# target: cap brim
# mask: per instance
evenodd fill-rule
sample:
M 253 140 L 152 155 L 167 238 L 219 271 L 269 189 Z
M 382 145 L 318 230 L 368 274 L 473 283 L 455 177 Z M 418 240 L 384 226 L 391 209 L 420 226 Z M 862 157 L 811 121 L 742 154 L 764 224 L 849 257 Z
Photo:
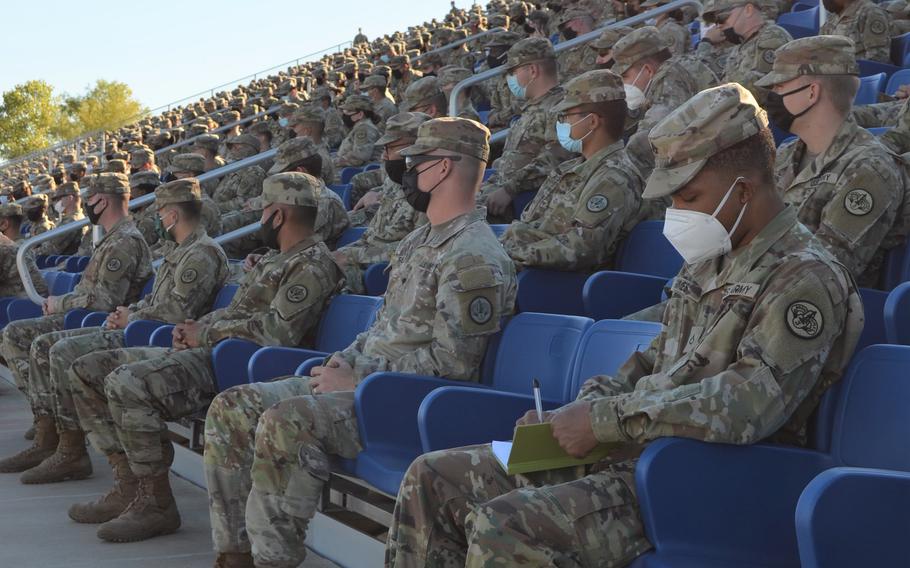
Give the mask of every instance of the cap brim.
M 399 151 L 400 156 L 411 156 L 420 155 L 436 150 L 438 148 L 416 143 Z
M 275 161 L 272 166 L 267 173 L 269 175 L 273 175 L 278 173 L 282 173 L 290 164 L 285 161 Z
M 772 71 L 754 83 L 757 87 L 769 87 L 789 81 L 799 76 L 797 73 L 784 73 Z
M 671 168 L 655 168 L 649 177 L 644 191 L 642 197 L 648 199 L 653 199 L 671 195 L 690 181 L 701 169 L 707 161 L 706 159 Z
M 403 137 L 387 133 L 374 142 L 374 146 L 384 146 L 391 143 L 401 139 Z

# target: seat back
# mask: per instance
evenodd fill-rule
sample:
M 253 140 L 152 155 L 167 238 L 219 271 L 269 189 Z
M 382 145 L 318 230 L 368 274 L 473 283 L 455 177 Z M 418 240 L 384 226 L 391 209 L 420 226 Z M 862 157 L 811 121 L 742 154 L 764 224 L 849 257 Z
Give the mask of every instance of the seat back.
M 632 230 L 624 241 L 618 255 L 615 269 L 619 271 L 671 278 L 677 275 L 683 263 L 683 259 L 663 234 L 663 221 L 646 221 L 640 223 Z
M 819 8 L 817 5 L 809 9 L 788 13 L 780 14 L 777 20 L 777 24 L 789 31 L 794 26 L 801 29 L 797 31 L 806 31 L 798 36 L 793 36 L 795 40 L 799 37 L 805 37 L 817 34 L 819 29 Z
M 239 289 L 239 285 L 235 284 L 225 284 L 218 293 L 213 303 L 212 310 L 215 310 L 228 307 L 237 291 Z
M 859 340 L 855 349 L 855 353 L 859 353 L 864 348 L 870 345 L 882 343 L 888 343 L 886 336 L 884 313 L 885 305 L 888 298 L 889 294 L 886 292 L 864 288 L 860 288 L 859 292 L 863 303 L 865 323 Z
M 890 95 L 894 95 L 899 87 L 905 84 L 910 84 L 910 69 L 901 69 L 892 74 L 888 81 L 885 92 Z
M 533 379 L 540 380 L 542 396 L 549 400 L 561 400 L 566 389 L 578 344 L 584 334 L 594 323 L 589 317 L 536 313 L 521 313 L 512 318 L 504 329 L 497 353 L 492 382 L 492 386 L 497 390 L 529 395 Z
M 583 316 L 586 312 L 583 300 L 583 289 L 589 275 L 585 273 L 530 268 L 521 271 L 518 275 L 517 282 L 518 286 L 516 299 L 518 310 L 522 312 L 533 312 Z
M 154 275 L 148 279 L 144 285 L 139 298 L 143 298 L 152 293 L 154 287 L 155 279 Z
M 653 340 L 660 332 L 663 326 L 659 323 L 652 322 L 617 320 L 602 320 L 593 324 L 584 335 L 579 343 L 571 378 L 563 397 L 566 402 L 574 400 L 586 380 L 596 375 L 614 375 L 633 353 L 647 349 Z
M 889 294 L 884 306 L 884 320 L 886 337 L 889 344 L 910 345 L 910 281 L 898 286 Z
M 59 272 L 53 284 L 51 295 L 63 295 L 73 291 L 76 285 L 81 279 L 82 273 L 75 273 Z
M 858 59 L 857 62 L 859 68 L 860 76 L 865 77 L 881 73 L 885 74 L 884 80 L 880 87 L 880 92 L 883 92 L 891 76 L 902 69 L 897 66 L 872 60 Z
M 364 233 L 367 227 L 352 227 L 345 230 L 339 238 L 336 246 L 339 248 L 357 241 Z
M 839 465 L 878 468 L 903 471 L 910 471 L 910 420 L 906 419 L 910 404 L 910 379 L 907 372 L 910 367 L 910 346 L 886 345 L 874 345 L 865 349 L 855 356 L 840 386 L 840 395 L 833 425 L 831 454 Z
M 362 168 L 358 167 L 344 167 L 340 173 L 340 178 L 341 184 L 349 184 L 354 175 L 362 172 Z
M 910 281 L 910 254 L 908 254 L 908 245 L 904 243 L 889 250 L 886 256 L 882 277 L 881 288 L 885 290 L 891 290 L 903 282 Z
M 389 280 L 388 262 L 382 262 L 370 265 L 364 273 L 364 283 L 366 291 L 366 295 L 373 296 L 382 296 L 386 291 L 388 286 Z
M 358 334 L 368 329 L 372 324 L 382 303 L 381 297 L 350 295 L 339 295 L 333 298 L 320 323 L 316 341 L 316 350 L 331 353 L 342 350 L 351 345 Z
M 878 94 L 883 91 L 887 80 L 887 75 L 883 72 L 878 73 L 866 76 L 860 78 L 861 84 L 854 101 L 854 105 L 861 105 L 872 104 L 878 102 Z
M 896 65 L 902 67 L 908 67 L 910 51 L 910 32 L 891 38 L 891 61 Z

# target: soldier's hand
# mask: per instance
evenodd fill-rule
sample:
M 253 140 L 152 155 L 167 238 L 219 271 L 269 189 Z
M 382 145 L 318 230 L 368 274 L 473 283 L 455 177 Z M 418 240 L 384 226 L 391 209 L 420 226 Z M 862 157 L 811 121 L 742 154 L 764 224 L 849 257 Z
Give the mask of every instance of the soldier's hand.
M 243 270 L 247 272 L 251 270 L 259 261 L 263 255 L 259 254 L 250 254 L 245 257 L 243 264 Z
M 44 315 L 50 315 L 56 313 L 57 305 L 57 296 L 48 296 L 44 301 L 42 305 L 42 310 Z
M 184 337 L 183 328 L 183 324 L 176 324 L 172 332 L 172 347 L 177 350 L 183 350 L 189 348 L 183 341 Z
M 378 203 L 380 200 L 380 193 L 372 190 L 367 192 L 364 196 L 360 198 L 353 208 L 354 211 L 365 208 Z
M 345 361 L 337 357 L 333 357 L 326 365 L 313 368 L 311 372 L 311 377 L 310 385 L 314 393 L 320 394 L 343 391 L 353 391 L 356 386 L 354 381 L 353 370 L 351 366 Z
M 106 320 L 106 325 L 107 329 L 115 330 L 118 329 L 124 329 L 128 324 L 128 308 L 122 306 L 118 306 L 113 313 L 112 311 L 108 316 Z
M 347 262 L 347 258 L 346 254 L 341 251 L 337 250 L 333 252 L 333 256 L 335 261 L 342 269 L 346 266 Z
M 562 448 L 570 455 L 577 458 L 581 458 L 587 455 L 598 443 L 593 431 L 591 423 L 590 410 L 591 403 L 587 401 L 576 401 L 562 408 L 553 415 L 550 420 L 554 437 Z
M 719 26 L 715 25 L 707 30 L 701 37 L 706 40 L 713 45 L 717 45 L 721 43 L 725 40 L 725 37 L 722 30 Z
M 199 340 L 200 326 L 195 320 L 186 320 L 182 327 L 182 343 L 188 348 L 194 348 L 200 346 Z
M 521 417 L 516 422 L 516 426 L 536 424 L 541 423 L 538 419 L 537 411 L 534 409 L 529 410 Z M 550 411 L 545 411 L 543 414 L 543 423 L 550 422 L 550 421 L 554 413 Z
M 905 99 L 910 97 L 910 84 L 906 84 L 898 87 L 897 91 L 894 94 L 895 97 L 899 99 Z
M 511 204 L 513 199 L 511 195 L 507 193 L 504 189 L 497 189 L 487 198 L 487 207 L 490 213 L 494 215 L 500 215 L 504 213 Z

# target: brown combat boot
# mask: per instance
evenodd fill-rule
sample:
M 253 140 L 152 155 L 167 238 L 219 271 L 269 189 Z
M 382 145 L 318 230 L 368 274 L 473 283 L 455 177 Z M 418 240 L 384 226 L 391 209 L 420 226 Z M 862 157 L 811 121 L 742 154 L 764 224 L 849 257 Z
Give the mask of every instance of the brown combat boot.
M 93 471 L 91 461 L 86 449 L 85 438 L 85 433 L 81 431 L 65 431 L 60 434 L 60 440 L 55 453 L 43 461 L 39 465 L 24 472 L 19 480 L 24 484 L 41 484 L 83 479 L 90 477 Z
M 138 480 L 132 472 L 127 458 L 124 453 L 111 454 L 108 459 L 113 471 L 114 484 L 110 491 L 94 502 L 73 504 L 67 512 L 71 519 L 79 523 L 94 524 L 104 523 L 117 517 L 124 511 L 136 496 L 138 485 Z
M 181 521 L 169 482 L 169 471 L 165 473 L 148 477 L 140 477 L 136 497 L 118 517 L 101 525 L 96 535 L 104 541 L 120 543 L 141 541 L 157 536 L 171 534 L 179 529 Z
M 32 446 L 15 455 L 0 461 L 0 473 L 21 473 L 36 466 L 55 453 L 59 440 L 53 418 L 49 416 L 38 416 L 35 422 L 36 432 L 35 439 Z
M 252 555 L 249 551 L 245 553 L 219 553 L 215 563 L 214 568 L 255 568 L 255 566 Z

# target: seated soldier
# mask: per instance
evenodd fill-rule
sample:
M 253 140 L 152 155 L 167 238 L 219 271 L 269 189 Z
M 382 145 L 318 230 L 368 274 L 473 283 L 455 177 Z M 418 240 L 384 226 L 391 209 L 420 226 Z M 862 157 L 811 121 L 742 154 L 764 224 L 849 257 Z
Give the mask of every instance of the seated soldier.
M 369 75 L 363 82 L 361 86 L 366 92 L 373 103 L 373 109 L 374 115 L 380 122 L 376 125 L 383 131 L 387 120 L 398 113 L 398 108 L 395 103 L 390 98 L 388 87 L 387 79 L 380 75 Z
M 215 398 L 207 415 L 205 466 L 210 495 L 212 526 L 219 566 L 253 566 L 296 567 L 304 559 L 306 526 L 314 513 L 328 473 L 328 454 L 352 458 L 361 450 L 354 409 L 354 388 L 370 373 L 386 370 L 476 382 L 489 338 L 500 329 L 500 319 L 513 311 L 516 281 L 513 266 L 484 221 L 484 211 L 475 209 L 475 197 L 488 155 L 489 130 L 475 122 L 456 118 L 442 118 L 421 123 L 415 144 L 399 152 L 412 162 L 403 177 L 406 198 L 417 210 L 426 212 L 430 222 L 401 241 L 392 261 L 389 290 L 375 323 L 344 351 L 331 356 L 324 366 L 314 368 L 312 376 L 245 385 L 224 391 Z M 251 469 L 261 473 L 251 478 Z
M 594 69 L 597 53 L 595 49 L 587 43 L 561 52 L 557 58 L 560 82 L 564 83 L 587 71 Z M 555 21 L 559 30 L 559 34 L 565 42 L 578 36 L 586 34 L 594 30 L 594 20 L 589 10 L 581 6 L 575 6 L 563 10 L 558 14 Z
M 366 97 L 359 95 L 352 95 L 347 98 L 342 106 L 344 126 L 350 130 L 342 142 L 335 157 L 335 165 L 340 168 L 350 166 L 362 166 L 377 159 L 379 150 L 373 145 L 381 135 L 372 121 L 373 113 L 372 102 Z
M 54 229 L 56 225 L 48 217 L 49 193 L 39 193 L 31 196 L 24 205 L 23 209 L 29 222 L 27 238 L 30 238 Z
M 515 97 L 508 85 L 506 76 L 501 75 L 492 79 L 489 87 L 490 105 L 491 109 L 487 122 L 491 129 L 496 130 L 509 126 L 513 118 L 521 113 L 521 106 L 524 102 Z M 510 47 L 523 38 L 520 34 L 512 32 L 493 32 L 484 46 L 485 55 L 485 70 L 493 69 L 502 66 L 507 60 L 507 53 Z
M 660 333 L 646 351 L 633 354 L 614 377 L 594 376 L 583 385 L 576 401 L 544 415 L 561 447 L 571 456 L 584 457 L 599 443 L 618 444 L 608 458 L 594 465 L 513 476 L 506 475 L 487 445 L 427 453 L 411 464 L 400 489 L 387 544 L 386 566 L 507 566 L 517 557 L 529 565 L 626 565 L 649 549 L 634 492 L 637 457 L 648 442 L 663 436 L 681 436 L 714 443 L 751 444 L 768 439 L 805 446 L 807 421 L 824 391 L 840 378 L 862 329 L 862 303 L 850 276 L 797 220 L 795 210 L 782 201 L 773 183 L 774 145 L 765 114 L 748 91 L 734 83 L 701 92 L 665 118 L 649 134 L 659 164 L 648 181 L 644 196 L 672 195 L 673 207 L 667 210 L 665 233 L 686 261 L 675 283 Z M 536 414 L 530 411 L 518 423 L 536 423 Z
M 405 92 L 401 106 L 403 111 L 426 114 L 432 118 L 437 118 L 447 116 L 447 109 L 446 98 L 440 87 L 437 76 L 421 77 L 412 83 Z
M 314 94 L 314 101 L 324 110 L 324 134 L 325 142 L 329 148 L 339 148 L 345 138 L 346 128 L 341 113 L 333 105 L 333 99 L 330 90 L 326 87 L 319 87 Z
M 157 229 L 157 208 L 154 203 L 133 210 L 133 219 L 138 229 L 145 239 L 149 247 L 153 249 L 159 242 L 159 235 Z M 161 184 L 158 174 L 150 171 L 140 171 L 130 175 L 130 182 L 131 200 L 154 192 Z
M 552 109 L 557 115 L 557 129 L 560 142 L 566 150 L 582 156 L 561 164 L 551 173 L 519 220 L 512 223 L 500 239 L 518 269 L 528 267 L 575 271 L 591 271 L 603 268 L 610 268 L 619 244 L 643 217 L 641 194 L 644 182 L 624 151 L 622 137 L 626 113 L 625 94 L 621 77 L 608 70 L 594 70 L 581 75 L 565 84 L 565 98 Z
M 208 172 L 221 167 L 225 165 L 225 160 L 218 155 L 219 144 L 221 140 L 217 134 L 204 134 L 197 137 L 193 140 L 193 144 L 189 146 L 189 152 L 199 154 L 205 157 L 204 168 L 203 172 Z M 210 197 L 213 195 L 219 180 L 212 180 L 207 182 L 202 182 L 201 186 L 203 193 Z
M 311 346 L 320 317 L 332 296 L 343 286 L 343 277 L 325 245 L 319 242 L 312 230 L 316 215 L 316 194 L 321 182 L 305 173 L 284 173 L 267 178 L 263 189 L 262 238 L 271 250 L 250 270 L 229 306 L 212 312 L 196 320 L 188 319 L 173 330 L 173 349 L 160 349 L 137 360 L 130 358 L 129 349 L 88 354 L 74 360 L 69 377 L 79 421 L 95 448 L 119 463 L 117 485 L 135 484 L 135 499 L 119 497 L 73 508 L 73 516 L 88 521 L 117 513 L 120 505 L 127 503 L 117 516 L 98 527 L 98 537 L 111 542 L 139 541 L 178 530 L 180 519 L 167 476 L 173 455 L 165 421 L 175 420 L 203 410 L 216 393 L 211 349 L 222 339 L 241 338 L 263 345 Z
M 401 184 L 405 168 L 405 159 L 398 153 L 401 149 L 413 145 L 417 137 L 419 126 L 430 118 L 421 113 L 401 113 L 388 121 L 385 135 L 377 141 L 377 145 L 383 146 L 383 165 L 386 175 L 381 187 L 368 193 L 359 204 L 364 209 L 375 199 L 378 203 L 378 209 L 361 237 L 356 241 L 335 251 L 335 259 L 345 273 L 346 287 L 351 293 L 362 294 L 366 292 L 363 278 L 365 270 L 372 264 L 388 261 L 400 242 L 417 227 L 426 223 L 426 216 L 408 203 Z
M 80 189 L 78 182 L 66 182 L 58 187 L 51 196 L 53 200 L 53 208 L 58 214 L 59 219 L 57 226 L 63 226 L 71 222 L 84 219 Z M 36 255 L 73 255 L 77 253 L 85 233 L 91 231 L 88 226 L 80 230 L 71 232 L 37 245 L 34 250 Z
M 220 246 L 207 236 L 201 222 L 201 191 L 196 179 L 184 179 L 167 183 L 155 190 L 156 200 L 150 207 L 155 211 L 163 239 L 172 240 L 177 244 L 166 257 L 157 272 L 154 286 L 150 294 L 138 302 L 127 306 L 119 306 L 110 312 L 104 328 L 93 327 L 51 332 L 38 336 L 32 343 L 30 354 L 29 388 L 39 415 L 55 419 L 58 442 L 54 453 L 39 464 L 23 473 L 21 481 L 27 484 L 50 483 L 88 477 L 93 472 L 85 444 L 85 432 L 80 427 L 73 400 L 69 374 L 72 363 L 84 354 L 125 348 L 124 330 L 129 322 L 144 319 L 176 324 L 198 317 L 208 312 L 229 273 L 226 257 Z M 103 367 L 109 372 L 121 364 L 146 358 L 158 351 L 141 348 L 129 351 L 129 358 L 112 356 L 105 361 L 113 366 Z M 114 469 L 125 464 L 120 455 L 111 460 Z M 72 514 L 77 521 L 90 515 L 83 510 L 82 518 Z M 112 498 L 109 494 L 100 500 L 106 504 Z M 94 522 L 102 522 L 114 516 Z
M 0 298 L 9 297 L 27 297 L 18 269 L 16 261 L 18 252 L 18 244 L 23 238 L 20 230 L 23 217 L 23 212 L 20 205 L 14 203 L 0 204 Z M 39 294 L 43 296 L 47 295 L 48 291 L 45 281 L 35 263 L 35 255 L 31 254 L 26 258 L 31 280 Z
M 906 194 L 903 162 L 870 133 L 857 125 L 849 113 L 860 83 L 851 40 L 838 36 L 817 36 L 792 41 L 777 50 L 773 69 L 757 85 L 773 88 L 767 103 L 770 118 L 780 129 L 794 133 L 799 139 L 778 148 L 775 178 L 784 200 L 797 210 L 799 219 L 838 260 L 849 268 L 861 286 L 878 286 L 886 252 L 904 241 L 909 227 L 904 219 Z
M 441 68 L 438 75 L 438 84 L 445 97 L 445 104 L 444 115 L 448 115 L 448 109 L 451 99 L 451 94 L 457 84 L 473 75 L 471 71 L 465 68 L 451 65 L 448 65 Z M 468 87 L 463 89 L 459 92 L 456 107 L 459 110 L 455 117 L 469 119 L 478 122 L 482 122 L 480 117 L 471 100 L 472 92 L 472 88 Z
M 132 149 L 129 156 L 130 173 L 133 174 L 142 171 L 148 171 L 160 174 L 155 162 L 155 154 L 150 148 L 143 146 Z
M 306 137 L 310 139 L 317 149 L 322 159 L 322 165 L 320 177 L 327 184 L 334 184 L 337 180 L 337 173 L 331 153 L 323 138 L 326 115 L 325 111 L 315 105 L 306 105 L 290 116 L 288 124 L 295 137 Z
M 265 178 L 265 171 L 258 165 L 252 165 L 222 176 L 211 197 L 223 215 L 241 210 L 246 202 L 250 199 L 260 195 L 262 188 L 262 183 Z M 243 134 L 226 140 L 229 162 L 234 162 L 251 157 L 259 153 L 259 142 L 255 137 L 249 134 Z
M 87 216 L 93 225 L 99 225 L 105 229 L 105 234 L 96 247 L 80 281 L 72 292 L 61 296 L 48 296 L 42 305 L 44 317 L 11 322 L 3 330 L 0 352 L 5 359 L 18 387 L 28 398 L 35 418 L 36 434 L 33 446 L 9 458 L 0 461 L 0 472 L 15 473 L 29 469 L 53 454 L 58 442 L 54 420 L 37 396 L 30 378 L 30 348 L 34 339 L 46 333 L 63 330 L 65 314 L 70 309 L 79 308 L 106 311 L 135 302 L 152 272 L 149 249 L 128 213 L 129 190 L 128 179 L 125 175 L 116 173 L 103 173 L 96 180 L 87 199 Z
M 883 8 L 869 0 L 823 0 L 823 5 L 829 16 L 819 31 L 819 35 L 836 35 L 846 37 L 853 41 L 856 58 L 890 64 L 891 35 L 888 14 Z
M 352 227 L 366 226 L 374 216 L 379 205 L 379 200 L 382 186 L 387 176 L 383 168 L 377 168 L 355 174 L 350 180 L 350 202 L 354 204 L 348 215 Z
M 174 179 L 180 179 L 195 178 L 205 173 L 205 158 L 199 154 L 190 153 L 176 155 L 172 158 L 169 172 Z M 203 193 L 202 198 L 202 219 L 208 235 L 214 238 L 221 235 L 223 231 L 222 216 L 218 206 L 212 198 L 208 195 L 206 187 L 211 182 L 200 182 L 200 186 Z M 220 180 L 214 180 L 216 187 Z

